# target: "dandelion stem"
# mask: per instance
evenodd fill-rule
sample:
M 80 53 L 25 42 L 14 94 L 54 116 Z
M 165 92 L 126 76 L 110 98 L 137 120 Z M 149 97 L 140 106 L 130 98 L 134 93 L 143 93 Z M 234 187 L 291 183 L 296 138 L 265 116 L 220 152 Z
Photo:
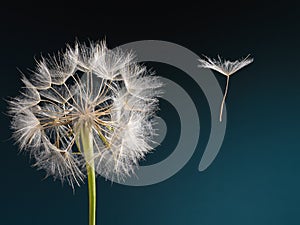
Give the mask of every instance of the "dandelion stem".
M 220 116 L 219 119 L 221 123 L 222 120 L 223 110 L 225 102 L 226 97 L 227 95 L 229 84 L 229 80 L 230 76 L 229 75 L 225 76 L 227 77 L 226 85 L 224 95 L 222 100 L 220 112 Z
M 95 173 L 94 168 L 89 165 L 87 165 L 88 182 L 89 196 L 89 225 L 95 225 L 96 219 L 96 190 Z
M 88 181 L 89 202 L 89 225 L 95 225 L 96 223 L 96 189 L 95 174 L 94 165 L 93 152 L 93 148 L 92 129 L 86 124 L 84 124 L 81 129 L 80 134 L 81 132 L 81 142 L 83 150 L 83 152 L 85 156 Z

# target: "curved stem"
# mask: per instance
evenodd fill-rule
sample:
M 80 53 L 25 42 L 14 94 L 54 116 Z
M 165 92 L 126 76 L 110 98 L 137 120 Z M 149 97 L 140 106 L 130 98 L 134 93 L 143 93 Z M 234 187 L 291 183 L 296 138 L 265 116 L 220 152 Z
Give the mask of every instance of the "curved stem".
M 81 145 L 83 149 L 83 152 L 85 156 L 87 173 L 88 181 L 89 203 L 89 225 L 95 225 L 96 223 L 96 191 L 95 172 L 94 168 L 93 151 L 93 146 L 92 129 L 86 124 L 84 124 L 81 129 L 80 131 L 81 141 Z
M 219 116 L 220 123 L 222 120 L 223 110 L 225 102 L 226 97 L 227 95 L 229 84 L 229 77 L 230 79 L 229 75 L 225 76 L 227 77 L 225 90 L 221 105 L 220 114 L 220 118 Z

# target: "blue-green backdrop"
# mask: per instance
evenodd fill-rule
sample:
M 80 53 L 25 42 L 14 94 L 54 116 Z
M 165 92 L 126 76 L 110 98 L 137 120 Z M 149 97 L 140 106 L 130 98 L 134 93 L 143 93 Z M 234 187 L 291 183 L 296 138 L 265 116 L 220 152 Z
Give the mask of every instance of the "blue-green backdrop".
M 200 173 L 197 168 L 208 138 L 210 126 L 210 114 L 206 100 L 200 88 L 183 72 L 170 66 L 157 63 L 147 63 L 161 76 L 170 77 L 184 88 L 193 99 L 200 114 L 201 126 L 201 136 L 196 152 L 186 166 L 178 173 L 166 181 L 146 187 L 133 187 L 114 184 L 99 177 L 97 181 L 98 200 L 98 213 L 97 224 L 106 225 L 161 225 L 165 224 L 182 225 L 188 224 L 207 225 L 300 225 L 300 219 L 300 154 L 299 141 L 300 113 L 299 36 L 299 7 L 287 1 L 283 4 L 269 4 L 252 1 L 235 4 L 226 1 L 222 3 L 204 3 L 188 8 L 179 6 L 176 11 L 166 8 L 164 13 L 155 13 L 159 5 L 143 6 L 136 5 L 132 13 L 128 11 L 126 16 L 112 7 L 100 10 L 103 5 L 69 5 L 65 4 L 44 6 L 26 5 L 3 6 L 0 10 L 1 25 L 0 74 L 1 115 L 0 120 L 0 225 L 21 225 L 87 224 L 87 185 L 76 188 L 75 193 L 66 185 L 48 178 L 44 180 L 45 173 L 32 168 L 28 155 L 18 153 L 18 149 L 10 138 L 9 119 L 5 112 L 7 106 L 4 100 L 9 96 L 16 96 L 21 88 L 20 73 L 17 68 L 24 72 L 35 67 L 35 58 L 63 49 L 66 43 L 73 43 L 76 38 L 80 41 L 97 40 L 105 38 L 110 48 L 134 41 L 152 39 L 170 41 L 186 47 L 199 55 L 220 56 L 231 59 L 241 58 L 251 52 L 255 62 L 232 77 L 227 102 L 228 123 L 224 142 L 216 159 L 208 169 Z M 169 155 L 175 145 L 180 131 L 179 119 L 173 107 L 162 100 L 160 115 L 167 121 L 168 133 L 162 145 L 142 163 L 149 164 L 159 161 Z M 224 76 L 214 73 L 221 85 L 225 84 Z

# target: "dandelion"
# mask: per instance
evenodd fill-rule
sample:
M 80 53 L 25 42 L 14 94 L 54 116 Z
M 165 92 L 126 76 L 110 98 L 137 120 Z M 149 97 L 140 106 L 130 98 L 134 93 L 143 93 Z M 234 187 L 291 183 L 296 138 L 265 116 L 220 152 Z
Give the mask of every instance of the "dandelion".
M 233 62 L 225 60 L 222 60 L 219 55 L 217 60 L 211 59 L 204 55 L 205 59 L 199 59 L 200 65 L 199 63 L 199 67 L 212 69 L 226 76 L 227 77 L 225 90 L 221 105 L 219 120 L 222 121 L 222 117 L 223 109 L 228 90 L 230 76 L 239 70 L 252 62 L 253 62 L 253 58 L 249 58 L 249 54 L 246 58 L 239 60 L 233 61 Z
M 120 49 L 109 50 L 103 42 L 87 44 L 76 44 L 74 48 L 68 46 L 66 51 L 42 60 L 38 62 L 36 70 L 28 80 L 24 75 L 22 79 L 25 86 L 20 95 L 10 101 L 9 112 L 12 117 L 12 123 L 13 135 L 21 150 L 28 151 L 35 160 L 35 167 L 46 170 L 48 176 L 52 175 L 56 179 L 67 181 L 74 189 L 74 184 L 79 185 L 87 175 L 88 180 L 89 194 L 89 225 L 95 225 L 96 200 L 95 178 L 97 174 L 109 179 L 122 179 L 134 173 L 134 169 L 145 154 L 152 150 L 151 143 L 152 137 L 155 133 L 153 126 L 153 117 L 157 109 L 158 99 L 160 92 L 161 83 L 157 77 L 147 71 L 145 67 L 137 64 L 133 54 L 124 52 Z

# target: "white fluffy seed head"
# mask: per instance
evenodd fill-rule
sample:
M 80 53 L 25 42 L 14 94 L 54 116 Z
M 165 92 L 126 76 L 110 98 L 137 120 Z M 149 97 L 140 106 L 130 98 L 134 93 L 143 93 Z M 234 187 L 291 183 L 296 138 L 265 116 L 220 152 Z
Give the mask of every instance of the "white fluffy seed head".
M 239 60 L 234 61 L 222 60 L 220 56 L 218 56 L 218 59 L 210 59 L 209 57 L 205 56 L 204 55 L 205 59 L 199 59 L 199 63 L 200 61 L 199 67 L 211 69 L 217 71 L 226 76 L 229 76 L 233 74 L 239 70 L 252 62 L 253 62 L 253 58 L 249 58 L 250 55 L 249 54 L 246 58 Z
M 14 137 L 20 148 L 28 150 L 36 161 L 35 165 L 39 168 L 47 171 L 47 175 L 51 175 L 62 180 L 67 180 L 73 187 L 74 183 L 79 184 L 85 176 L 86 159 L 78 146 L 79 130 L 82 124 L 88 124 L 91 131 L 94 151 L 93 156 L 95 171 L 99 174 L 110 179 L 120 179 L 132 174 L 140 159 L 153 149 L 149 144 L 155 132 L 153 128 L 153 117 L 157 109 L 158 101 L 157 97 L 161 94 L 160 89 L 162 85 L 157 76 L 148 73 L 145 67 L 137 64 L 133 54 L 124 52 L 120 49 L 110 50 L 106 47 L 105 42 L 87 44 L 76 43 L 74 48 L 68 47 L 66 51 L 38 62 L 36 71 L 32 74 L 29 80 L 23 76 L 24 89 L 19 97 L 14 98 L 10 103 L 9 112 L 12 116 L 12 128 L 14 132 Z

